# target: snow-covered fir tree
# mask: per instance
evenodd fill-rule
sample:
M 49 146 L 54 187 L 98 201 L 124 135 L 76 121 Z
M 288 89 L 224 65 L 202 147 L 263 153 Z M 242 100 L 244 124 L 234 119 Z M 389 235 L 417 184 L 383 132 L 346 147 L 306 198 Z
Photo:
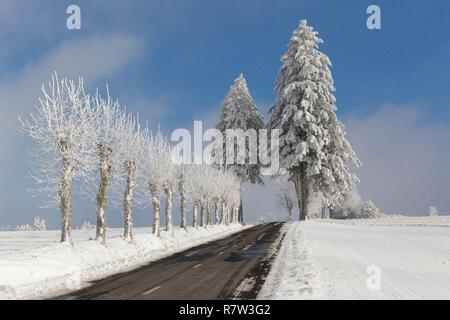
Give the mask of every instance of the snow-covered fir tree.
M 258 130 L 264 128 L 264 121 L 262 116 L 254 102 L 247 85 L 247 82 L 242 72 L 235 80 L 224 100 L 221 108 L 221 112 L 219 122 L 216 127 L 226 138 L 226 131 L 229 129 L 239 129 L 245 131 L 254 129 L 255 137 L 257 137 Z M 260 167 L 258 163 L 252 165 L 249 160 L 253 156 L 257 156 L 257 143 L 253 146 L 249 143 L 245 143 L 245 156 L 246 154 L 245 164 L 239 164 L 238 161 L 234 161 L 234 164 L 227 165 L 226 168 L 232 169 L 241 181 L 241 192 L 242 194 L 244 182 L 249 182 L 253 184 L 257 183 L 262 184 L 263 182 L 260 176 Z M 243 223 L 243 218 L 242 195 L 241 196 L 241 202 L 239 212 L 239 221 Z M 234 149 L 237 150 L 238 146 L 236 139 L 234 142 Z M 224 148 L 225 153 L 231 151 Z
M 331 63 L 328 57 L 319 50 L 319 44 L 323 43 L 318 34 L 312 27 L 308 26 L 306 20 L 301 20 L 297 29 L 293 32 L 287 51 L 282 57 L 282 64 L 277 80 L 275 91 L 277 98 L 276 104 L 270 111 L 271 118 L 267 127 L 280 130 L 280 165 L 289 172 L 290 178 L 294 182 L 300 210 L 300 220 L 304 220 L 308 214 L 308 200 L 311 190 L 321 191 L 327 201 L 328 205 L 332 206 L 341 201 L 341 197 L 348 190 L 354 188 L 358 178 L 349 171 L 348 165 L 352 162 L 356 165 L 360 163 L 345 136 L 344 126 L 338 120 L 336 116 L 336 100 L 333 94 L 335 89 L 330 69 Z

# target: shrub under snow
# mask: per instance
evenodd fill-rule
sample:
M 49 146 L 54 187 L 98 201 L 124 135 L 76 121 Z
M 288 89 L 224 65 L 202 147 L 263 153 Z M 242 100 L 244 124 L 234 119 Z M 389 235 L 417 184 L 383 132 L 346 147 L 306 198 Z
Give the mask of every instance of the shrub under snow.
M 439 214 L 437 208 L 433 206 L 430 206 L 428 210 L 428 216 L 438 216 Z
M 356 218 L 371 219 L 376 218 L 380 215 L 380 211 L 379 210 L 374 204 L 371 200 L 370 200 L 363 203 L 360 209 L 360 216 Z
M 45 231 L 46 229 L 45 220 L 40 218 L 39 216 L 34 218 L 36 219 L 35 220 L 33 225 L 32 228 L 33 231 Z
M 379 210 L 371 200 L 366 201 L 362 202 L 361 198 L 358 192 L 354 191 L 346 195 L 344 202 L 340 206 L 333 209 L 330 213 L 330 217 L 334 219 L 371 219 L 376 218 L 382 216 Z
M 27 223 L 26 225 L 20 225 L 16 226 L 15 231 L 32 231 L 31 225 L 30 227 Z
M 79 229 L 82 230 L 90 230 L 95 228 L 96 227 L 89 222 L 85 221 Z

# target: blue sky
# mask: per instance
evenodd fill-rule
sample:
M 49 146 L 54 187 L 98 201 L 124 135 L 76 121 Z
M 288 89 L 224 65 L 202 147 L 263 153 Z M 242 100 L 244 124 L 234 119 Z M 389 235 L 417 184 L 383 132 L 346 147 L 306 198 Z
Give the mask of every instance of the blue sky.
M 175 1 L 50 1 L 0 0 L 0 145 L 5 152 L 0 158 L 0 225 L 29 223 L 34 215 L 40 214 L 57 226 L 54 211 L 38 209 L 39 199 L 32 199 L 26 190 L 31 184 L 25 173 L 31 169 L 27 150 L 33 146 L 29 140 L 17 132 L 17 115 L 27 115 L 37 100 L 40 83 L 47 80 L 54 69 L 70 77 L 83 76 L 90 89 L 109 83 L 112 93 L 131 111 L 139 112 L 142 119 L 168 133 L 178 127 L 191 127 L 193 120 L 203 120 L 208 124 L 214 124 L 220 104 L 234 78 L 242 71 L 245 75 L 254 98 L 264 114 L 274 101 L 274 82 L 291 33 L 301 19 L 307 19 L 325 41 L 321 48 L 332 60 L 339 115 L 347 127 L 350 139 L 365 165 L 357 171 L 361 179 L 361 194 L 366 199 L 372 199 L 385 212 L 422 213 L 432 204 L 443 211 L 450 212 L 450 175 L 446 159 L 449 155 L 450 88 L 450 2 L 445 0 L 421 1 L 305 1 L 213 1 L 209 0 Z M 249 187 L 246 197 L 251 218 L 271 213 L 282 217 L 281 211 L 272 200 L 256 201 L 270 198 L 271 186 L 265 189 Z M 71 4 L 79 4 L 82 15 L 82 30 L 72 31 L 66 29 L 66 7 Z M 380 5 L 382 15 L 382 30 L 366 29 L 366 8 L 371 4 Z M 90 204 L 81 201 L 75 224 L 80 224 L 85 220 L 94 221 Z M 143 213 L 138 218 L 138 223 L 146 224 L 151 217 Z M 111 216 L 113 224 L 120 225 L 119 214 Z

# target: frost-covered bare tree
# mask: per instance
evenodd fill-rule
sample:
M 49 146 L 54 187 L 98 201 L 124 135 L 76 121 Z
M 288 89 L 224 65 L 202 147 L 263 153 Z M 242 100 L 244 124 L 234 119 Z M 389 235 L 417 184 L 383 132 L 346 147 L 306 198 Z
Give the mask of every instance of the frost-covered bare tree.
M 178 165 L 177 168 L 178 187 L 178 191 L 180 206 L 180 228 L 187 230 L 187 222 L 188 202 L 188 196 L 189 198 L 186 179 L 190 176 L 189 172 L 190 166 L 182 165 Z
M 44 195 L 48 197 L 47 206 L 58 205 L 60 210 L 61 220 L 61 241 L 71 241 L 72 219 L 72 199 L 71 194 L 74 181 L 87 177 L 90 170 L 90 157 L 92 149 L 88 138 L 91 113 L 90 98 L 84 91 L 82 78 L 75 81 L 64 78 L 60 80 L 55 72 L 47 86 L 42 85 L 42 95 L 39 99 L 39 104 L 28 120 L 23 121 L 19 118 L 22 130 L 38 143 L 38 148 L 34 155 L 35 170 L 32 175 L 36 185 L 31 191 L 34 195 Z
M 119 147 L 120 143 L 121 133 L 126 122 L 125 120 L 126 116 L 124 111 L 120 106 L 118 102 L 112 99 L 107 88 L 106 98 L 101 97 L 98 89 L 93 100 L 93 107 L 91 111 L 93 115 L 90 123 L 89 138 L 96 151 L 97 156 L 94 160 L 94 169 L 87 186 L 88 193 L 95 193 L 95 200 L 97 212 L 96 239 L 102 243 L 106 243 L 106 210 L 110 188 L 113 183 L 113 179 L 117 178 L 117 173 L 120 167 Z
M 204 164 L 200 165 L 192 165 L 188 178 L 189 193 L 192 197 L 193 213 L 193 226 L 198 227 L 198 210 L 200 207 L 200 226 L 205 227 L 207 224 L 207 213 L 208 207 L 213 197 L 213 191 L 217 183 L 214 178 L 216 175 L 217 170 L 209 165 Z
M 296 201 L 296 196 L 295 189 L 292 182 L 285 176 L 280 176 L 275 183 L 276 198 L 278 203 L 288 211 L 288 221 L 292 221 L 293 219 L 292 213 L 293 209 L 297 206 Z
M 231 222 L 234 223 L 238 223 L 239 221 L 239 209 L 241 202 L 241 195 L 240 188 L 235 188 L 232 190 L 230 202 L 230 207 L 232 211 L 232 217 Z
M 117 136 L 117 142 L 118 164 L 120 165 L 116 173 L 118 178 L 114 180 L 113 188 L 116 192 L 117 198 L 121 200 L 116 205 L 123 207 L 124 219 L 124 239 L 129 240 L 133 240 L 133 211 L 135 203 L 135 197 L 137 173 L 142 164 L 140 161 L 143 150 L 143 142 L 141 136 L 138 120 L 136 116 L 130 114 L 121 118 L 122 124 L 120 124 L 116 132 Z
M 222 170 L 217 178 L 217 188 L 219 188 L 220 199 L 221 211 L 220 224 L 229 224 L 229 209 L 233 209 L 236 205 L 236 198 L 240 203 L 240 195 L 238 196 L 236 192 L 240 194 L 241 182 L 240 178 L 235 175 L 231 170 Z
M 345 136 L 344 126 L 339 122 L 336 116 L 336 100 L 333 94 L 335 90 L 330 68 L 331 64 L 329 58 L 318 49 L 322 41 L 312 27 L 308 26 L 306 21 L 302 19 L 297 29 L 293 32 L 287 51 L 283 56 L 275 90 L 277 97 L 276 105 L 270 110 L 271 117 L 268 125 L 269 129 L 280 129 L 280 165 L 289 172 L 290 177 L 294 183 L 299 204 L 300 220 L 304 220 L 308 215 L 308 203 L 311 190 L 322 192 L 330 205 L 337 203 L 347 191 L 355 187 L 357 180 L 356 176 L 349 171 L 348 164 L 353 163 L 358 166 L 360 163 Z
M 198 165 L 190 165 L 185 172 L 186 192 L 189 196 L 190 203 L 192 207 L 192 226 L 196 229 L 198 226 L 198 210 L 201 204 L 201 188 L 200 184 L 201 182 L 199 177 L 201 173 L 202 167 Z
M 166 138 L 159 132 L 154 135 L 147 129 L 143 131 L 144 152 L 141 154 L 142 168 L 139 175 L 140 184 L 146 186 L 145 190 L 148 190 L 149 195 L 153 208 L 154 217 L 153 226 L 153 234 L 160 235 L 160 197 L 163 192 L 166 198 L 166 231 L 171 232 L 173 227 L 173 207 L 172 209 L 173 193 L 177 176 L 176 168 L 171 158 L 171 151 L 170 146 Z
M 438 216 L 439 214 L 438 209 L 436 207 L 432 206 L 430 206 L 428 210 L 428 216 Z

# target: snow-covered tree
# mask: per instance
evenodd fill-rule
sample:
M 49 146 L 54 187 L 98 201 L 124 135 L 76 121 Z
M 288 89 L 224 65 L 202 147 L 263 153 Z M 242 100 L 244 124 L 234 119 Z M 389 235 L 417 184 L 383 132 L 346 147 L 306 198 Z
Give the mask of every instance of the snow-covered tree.
M 219 121 L 216 127 L 226 138 L 228 129 L 242 130 L 242 132 L 253 132 L 254 136 L 254 141 L 245 142 L 245 163 L 239 163 L 237 157 L 239 145 L 236 138 L 233 142 L 234 151 L 226 149 L 226 139 L 231 139 L 234 137 L 229 137 L 225 139 L 223 149 L 225 153 L 224 159 L 225 163 L 227 158 L 226 154 L 231 155 L 230 151 L 235 153 L 233 164 L 229 164 L 224 167 L 232 169 L 241 180 L 241 191 L 243 191 L 243 184 L 248 181 L 252 183 L 258 183 L 262 184 L 263 182 L 260 176 L 260 166 L 257 159 L 258 150 L 257 135 L 258 130 L 264 128 L 264 124 L 263 117 L 257 108 L 250 94 L 244 74 L 240 74 L 235 80 L 224 100 L 221 109 Z M 243 223 L 243 207 L 241 201 L 240 208 L 240 214 L 239 221 Z M 251 163 L 250 159 L 256 159 L 255 163 Z
M 380 211 L 370 199 L 362 204 L 360 211 L 360 216 L 357 218 L 366 219 L 372 219 L 376 218 L 380 216 Z
M 46 230 L 46 226 L 45 221 L 46 220 L 42 219 L 38 216 L 39 217 L 35 217 L 33 227 L 32 225 L 32 230 L 35 231 L 44 231 Z
M 85 221 L 79 228 L 79 230 L 83 230 L 84 231 L 94 229 L 95 227 L 94 225 L 87 221 Z
M 293 221 L 292 213 L 293 209 L 297 206 L 296 201 L 296 196 L 295 189 L 292 182 L 287 179 L 286 176 L 280 176 L 276 181 L 276 197 L 279 204 L 287 210 L 289 215 L 288 217 L 288 221 Z
M 213 197 L 213 191 L 218 181 L 213 177 L 215 177 L 217 170 L 209 165 L 204 164 L 200 165 L 193 165 L 189 172 L 187 184 L 188 185 L 189 193 L 192 198 L 193 214 L 193 226 L 198 227 L 198 210 L 200 207 L 200 226 L 206 227 L 207 223 L 207 214 L 208 206 Z
M 187 230 L 187 222 L 188 202 L 188 193 L 187 184 L 186 180 L 189 175 L 190 166 L 183 165 L 179 165 L 177 168 L 177 173 L 178 191 L 180 206 L 180 228 Z
M 124 111 L 120 106 L 118 102 L 112 99 L 107 88 L 107 94 L 105 99 L 100 95 L 98 89 L 93 100 L 93 106 L 91 109 L 92 116 L 89 124 L 88 139 L 90 139 L 90 144 L 97 154 L 92 160 L 92 171 L 86 185 L 83 186 L 84 192 L 90 195 L 95 195 L 95 201 L 97 212 L 96 239 L 102 243 L 106 243 L 106 210 L 111 186 L 118 175 L 117 173 L 120 167 L 119 147 L 120 141 L 120 134 L 123 130 L 122 126 L 126 124 Z
M 271 118 L 267 127 L 280 130 L 280 163 L 281 167 L 288 170 L 291 179 L 294 183 L 299 204 L 300 220 L 304 220 L 308 215 L 308 200 L 311 190 L 320 191 L 331 206 L 339 202 L 346 191 L 354 188 L 357 181 L 356 176 L 349 172 L 348 163 L 360 164 L 348 141 L 346 140 L 344 127 L 338 120 L 336 116 L 336 100 L 333 94 L 335 89 L 330 69 L 331 63 L 328 57 L 317 49 L 322 42 L 312 27 L 308 26 L 306 21 L 302 19 L 297 29 L 293 32 L 287 51 L 281 59 L 282 65 L 278 75 L 276 88 L 277 100 L 276 104 L 270 111 Z
M 88 124 L 90 123 L 91 109 L 89 96 L 84 93 L 83 82 L 81 78 L 76 82 L 64 78 L 60 80 L 55 72 L 47 87 L 42 84 L 42 95 L 39 99 L 39 104 L 29 120 L 24 121 L 20 120 L 22 130 L 31 136 L 38 143 L 38 150 L 34 154 L 35 172 L 31 175 L 37 185 L 31 191 L 36 195 L 44 195 L 50 199 L 45 203 L 49 206 L 59 205 L 61 220 L 61 242 L 71 241 L 72 219 L 72 200 L 71 193 L 74 180 L 86 178 L 90 170 L 91 161 L 89 159 L 92 148 L 89 143 L 88 134 Z
M 166 197 L 166 231 L 172 232 L 173 222 L 172 207 L 173 191 L 176 181 L 176 168 L 172 161 L 170 146 L 165 137 L 159 132 L 154 136 L 147 128 L 143 133 L 144 153 L 143 151 L 140 158 L 142 169 L 139 174 L 140 185 L 145 186 L 144 190 L 147 190 L 153 206 L 154 219 L 153 226 L 153 234 L 160 235 L 160 196 L 163 192 Z
M 433 206 L 430 206 L 428 210 L 428 216 L 438 216 L 439 214 L 437 208 Z
M 330 210 L 330 218 L 337 219 L 371 219 L 376 218 L 382 216 L 379 210 L 371 200 L 363 202 L 357 190 L 352 190 L 351 192 L 347 192 L 343 197 L 341 203 Z
M 117 137 L 117 154 L 119 167 L 116 173 L 118 177 L 113 185 L 119 199 L 122 199 L 116 204 L 123 207 L 124 219 L 124 239 L 132 240 L 133 236 L 133 210 L 135 202 L 135 195 L 137 171 L 142 164 L 140 161 L 144 146 L 141 138 L 140 129 L 137 117 L 133 115 L 128 115 L 120 118 L 122 122 L 116 131 Z
M 192 165 L 187 167 L 184 173 L 184 184 L 186 205 L 190 204 L 192 207 L 192 226 L 196 229 L 198 226 L 198 209 L 200 206 L 200 190 L 198 177 L 197 177 L 201 170 L 199 165 Z
M 236 208 L 236 200 L 241 201 L 240 197 L 241 179 L 231 170 L 223 170 L 217 178 L 218 183 L 217 186 L 219 188 L 221 211 L 220 224 L 229 224 L 229 210 L 235 208 Z M 236 194 L 238 191 L 239 195 Z
M 30 225 L 26 224 L 27 225 L 20 225 L 16 226 L 15 231 L 32 231 L 32 227 Z
M 232 214 L 232 217 L 231 222 L 234 223 L 238 223 L 239 221 L 239 209 L 241 201 L 241 193 L 239 188 L 234 188 L 231 193 L 230 206 Z
M 330 213 L 330 217 L 334 219 L 341 219 L 356 218 L 360 215 L 362 203 L 361 197 L 358 191 L 355 189 L 348 192 L 343 196 L 343 200 L 337 205 L 333 207 Z

